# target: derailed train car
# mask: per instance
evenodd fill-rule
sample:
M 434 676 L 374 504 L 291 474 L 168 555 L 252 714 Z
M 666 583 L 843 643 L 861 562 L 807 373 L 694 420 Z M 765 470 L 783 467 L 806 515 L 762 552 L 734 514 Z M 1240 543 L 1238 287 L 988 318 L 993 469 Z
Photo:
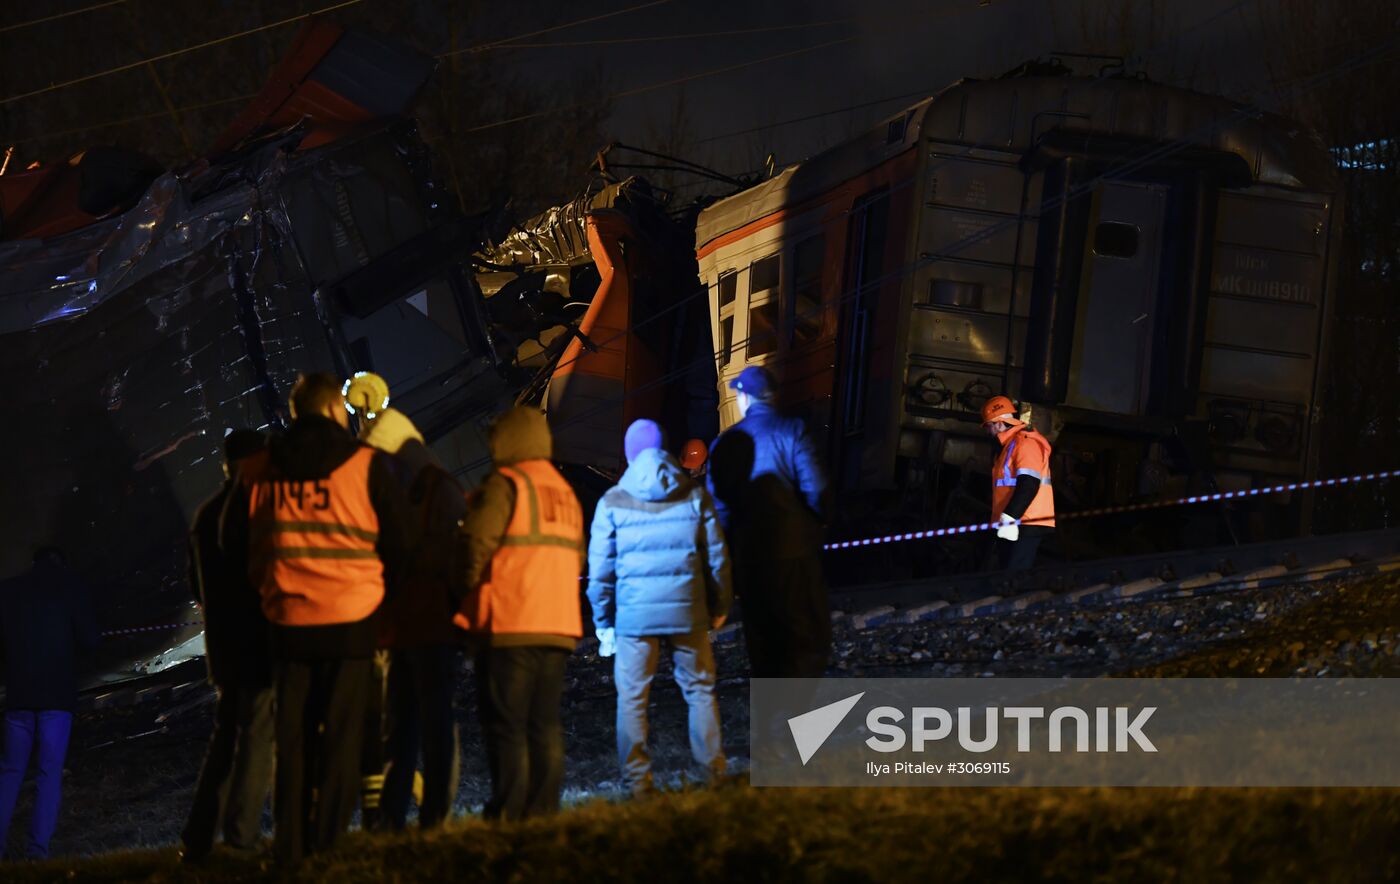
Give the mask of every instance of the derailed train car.
M 382 112 L 406 105 L 431 70 L 431 61 L 384 39 L 315 21 L 304 30 L 267 88 L 209 158 L 161 175 L 135 191 L 133 206 L 77 211 L 61 189 L 23 188 L 26 213 L 11 213 L 0 244 L 0 362 L 9 381 L 5 403 L 10 425 L 0 446 L 9 474 L 0 519 L 0 575 L 18 573 L 38 544 L 58 544 L 97 587 L 101 619 L 109 627 L 158 626 L 194 620 L 184 569 L 184 538 L 193 510 L 222 482 L 220 447 L 224 433 L 236 427 L 277 428 L 286 423 L 285 395 L 301 370 L 376 370 L 390 380 L 398 405 L 436 438 L 501 395 L 505 386 L 473 279 L 460 264 L 475 243 L 432 174 L 426 149 L 412 125 Z M 199 633 L 196 625 L 125 636 L 106 643 L 103 670 L 115 674 Z
M 499 241 L 476 254 L 478 278 L 501 349 L 514 352 L 516 366 L 534 371 L 535 379 L 522 385 L 519 401 L 543 404 L 554 435 L 554 459 L 568 467 L 576 484 L 593 485 L 589 475 L 613 476 L 626 466 L 621 444 L 626 427 L 639 416 L 658 419 L 675 448 L 690 438 L 712 439 L 718 431 L 718 400 L 708 316 L 691 244 L 697 209 L 673 209 L 668 195 L 639 176 L 610 181 L 600 176 L 576 199 L 519 224 Z
M 834 148 L 703 211 L 695 236 L 701 276 L 708 286 L 720 386 L 750 364 L 775 368 L 788 404 L 805 412 L 827 448 L 838 484 L 864 529 L 978 521 L 992 452 L 977 422 L 980 405 L 995 392 L 1008 392 L 1055 445 L 1054 488 L 1061 511 L 1265 485 L 1313 476 L 1336 239 L 1340 232 L 1336 168 L 1320 141 L 1297 124 L 1213 97 L 1136 78 L 1085 78 L 1030 68 L 994 81 L 964 80 L 888 119 L 864 136 Z M 1306 527 L 1307 507 L 1296 495 L 1272 498 L 1249 513 L 1193 510 L 1138 524 L 1139 537 L 1113 536 L 1113 522 L 1060 531 L 1065 554 L 1099 545 L 1120 549 Z M 731 399 L 724 400 L 722 424 L 738 419 Z

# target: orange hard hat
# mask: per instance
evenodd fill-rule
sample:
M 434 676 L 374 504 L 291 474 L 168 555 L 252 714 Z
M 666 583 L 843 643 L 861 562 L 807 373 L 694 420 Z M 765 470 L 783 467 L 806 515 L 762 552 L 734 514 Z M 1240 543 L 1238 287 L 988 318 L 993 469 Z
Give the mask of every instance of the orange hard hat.
M 696 470 L 706 462 L 708 455 L 708 449 L 705 443 L 697 438 L 693 438 L 686 442 L 682 452 L 681 465 L 688 470 Z
M 998 395 L 990 398 L 984 403 L 981 413 L 982 423 L 986 425 L 1000 419 L 1013 423 L 1022 423 L 1017 416 L 1017 409 L 1014 403 L 1007 397 L 1003 395 Z

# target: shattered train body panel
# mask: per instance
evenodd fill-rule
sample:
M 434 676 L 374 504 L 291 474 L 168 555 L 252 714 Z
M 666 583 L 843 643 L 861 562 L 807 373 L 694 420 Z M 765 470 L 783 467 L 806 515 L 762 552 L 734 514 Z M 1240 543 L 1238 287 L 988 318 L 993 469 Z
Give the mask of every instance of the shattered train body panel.
M 375 368 L 388 377 L 408 413 L 420 412 L 445 431 L 460 414 L 499 394 L 494 382 L 473 386 L 474 378 L 494 379 L 494 358 L 478 333 L 474 288 L 465 287 L 443 254 L 458 247 L 435 239 L 450 222 L 427 181 L 423 147 L 410 127 L 400 125 L 310 151 L 290 152 L 299 133 L 271 140 L 229 162 L 169 173 L 158 179 L 134 209 L 51 241 L 0 242 L 0 362 L 11 382 L 7 404 L 13 427 L 0 444 L 12 472 L 0 524 L 7 541 L 0 553 L 0 574 L 19 572 L 36 544 L 57 543 L 97 584 L 103 625 L 117 627 L 195 620 L 185 574 L 184 536 L 193 510 L 222 482 L 220 440 L 233 427 L 277 428 L 285 424 L 285 396 L 300 371 Z M 404 281 L 402 289 L 380 285 L 370 298 L 357 281 L 367 275 Z M 108 653 L 141 657 L 128 642 L 107 642 Z M 149 640 L 175 645 L 187 634 L 178 630 Z M 411 257 L 414 266 L 398 273 L 395 266 Z

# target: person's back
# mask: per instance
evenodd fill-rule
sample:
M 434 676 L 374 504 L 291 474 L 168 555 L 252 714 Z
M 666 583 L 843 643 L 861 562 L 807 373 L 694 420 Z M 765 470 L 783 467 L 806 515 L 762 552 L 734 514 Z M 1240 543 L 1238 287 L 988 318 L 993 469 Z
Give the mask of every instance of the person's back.
M 267 622 L 262 613 L 257 589 L 249 584 L 246 570 L 226 556 L 220 544 L 219 532 L 221 516 L 233 487 L 230 480 L 195 512 L 190 534 L 192 588 L 203 612 L 207 666 L 211 683 L 217 685 L 270 684 L 271 678 L 267 647 Z
M 663 448 L 660 427 L 645 418 L 628 427 L 625 446 L 629 465 L 617 485 L 604 494 L 594 514 L 589 547 L 589 594 L 602 655 L 615 646 L 614 681 L 618 692 L 617 731 L 619 762 L 630 789 L 637 794 L 651 791 L 652 781 L 647 741 L 647 704 L 663 643 L 671 649 L 674 676 L 689 707 L 689 733 L 693 759 L 712 776 L 725 771 L 715 690 L 716 669 L 707 629 L 723 624 L 732 599 L 730 566 L 724 537 L 712 499 Z
M 423 768 L 418 824 L 424 828 L 443 822 L 449 815 L 456 795 L 458 740 L 452 708 L 458 669 L 452 613 L 455 554 L 459 523 L 467 511 L 462 487 L 443 469 L 410 419 L 394 408 L 385 408 L 361 429 L 360 440 L 392 456 L 388 459 L 407 494 L 412 538 L 411 559 L 397 592 L 387 600 L 380 612 L 380 645 L 390 653 L 384 695 L 384 758 L 373 760 L 383 787 L 378 803 L 382 824 L 392 829 L 405 828 L 420 752 Z
M 91 597 L 83 581 L 59 561 L 46 557 L 27 572 L 0 585 L 0 639 L 3 643 L 6 677 L 6 708 L 13 709 L 72 711 L 76 699 L 79 655 L 97 646 L 98 635 Z
M 261 834 L 261 820 L 272 778 L 274 756 L 272 675 L 268 652 L 268 625 L 261 611 L 259 597 L 241 563 L 230 559 L 220 545 L 220 522 L 235 482 L 228 478 L 219 490 L 197 510 L 190 530 L 190 583 L 203 615 L 207 670 L 216 691 L 213 726 L 181 838 L 183 863 L 196 863 L 208 856 L 221 828 L 225 843 L 235 849 L 252 849 Z M 236 470 L 239 462 L 266 448 L 266 434 L 241 428 L 228 433 L 222 442 L 226 477 Z
M 720 436 L 711 452 L 709 481 L 727 531 L 739 542 L 765 556 L 787 559 L 809 556 L 820 550 L 827 484 L 815 449 L 800 418 L 781 414 L 767 402 L 754 401 L 743 418 Z
M 712 451 L 709 478 L 733 552 L 736 588 L 743 608 L 745 638 L 753 677 L 820 677 L 830 653 L 831 633 L 828 596 L 821 561 L 822 525 L 828 488 L 816 448 L 800 419 L 782 415 L 773 407 L 777 381 L 765 368 L 750 366 L 731 382 L 743 418 L 718 438 Z
M 275 851 L 282 860 L 297 860 L 307 852 L 327 848 L 346 830 L 357 801 L 377 638 L 377 612 L 406 565 L 407 532 L 404 493 L 383 455 L 350 436 L 341 382 L 326 373 L 303 374 L 289 397 L 293 422 L 286 434 L 240 465 L 239 481 L 224 511 L 222 544 L 232 561 L 244 563 L 269 621 L 276 698 Z
M 462 574 L 454 619 L 474 648 L 479 710 L 493 791 L 482 813 L 488 818 L 516 818 L 546 814 L 558 809 L 563 777 L 564 749 L 559 709 L 566 663 L 582 631 L 579 591 L 583 537 L 582 511 L 571 487 L 549 461 L 553 443 L 543 413 L 521 405 L 504 413 L 492 426 L 489 438 L 495 468 L 473 494 L 462 528 Z
M 69 740 L 77 691 L 79 655 L 96 647 L 100 637 L 90 595 L 83 580 L 67 568 L 59 551 L 48 548 L 37 553 L 33 569 L 0 585 L 0 640 L 6 672 L 6 705 L 3 754 L 0 758 L 0 853 L 6 843 L 17 797 L 32 754 L 36 759 L 36 789 L 27 855 L 38 860 L 47 856 L 59 811 L 63 765 Z
M 710 619 L 712 609 L 719 615 L 728 611 L 729 567 L 722 534 L 712 525 L 710 542 L 706 542 L 706 521 L 715 519 L 714 507 L 705 489 L 690 479 L 665 451 L 655 447 L 641 452 L 628 467 L 618 484 L 605 493 L 598 507 L 605 508 L 607 526 L 614 534 L 615 554 L 613 568 L 616 575 L 616 627 L 621 635 L 664 635 L 690 632 Z

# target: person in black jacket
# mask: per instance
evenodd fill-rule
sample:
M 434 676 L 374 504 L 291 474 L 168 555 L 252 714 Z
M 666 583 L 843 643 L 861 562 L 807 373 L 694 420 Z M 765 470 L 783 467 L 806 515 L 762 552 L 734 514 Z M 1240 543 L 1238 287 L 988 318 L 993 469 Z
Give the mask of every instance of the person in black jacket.
M 266 448 L 267 436 L 253 430 L 235 430 L 223 439 L 225 485 L 196 512 L 189 539 L 191 585 L 202 608 L 209 680 L 217 692 L 213 729 L 181 840 L 184 861 L 197 861 L 210 853 L 221 819 L 224 843 L 239 850 L 253 847 L 261 832 L 261 814 L 270 790 L 274 756 L 273 695 L 267 643 L 267 624 L 245 570 L 226 560 L 219 546 L 219 519 L 234 483 L 230 477 L 238 462 Z
M 368 699 L 373 686 L 379 607 L 408 564 L 409 529 L 407 500 L 384 454 L 361 444 L 348 431 L 348 417 L 339 379 L 322 372 L 301 376 L 289 397 L 293 422 L 286 435 L 271 442 L 268 449 L 244 460 L 224 511 L 221 539 L 225 555 L 247 571 L 268 622 L 276 699 L 275 854 L 287 863 L 331 846 L 347 828 L 359 796 Z
M 66 566 L 62 552 L 48 547 L 35 554 L 33 569 L 0 585 L 0 633 L 6 676 L 6 708 L 3 758 L 0 762 L 0 852 L 6 846 L 15 803 L 32 754 L 37 762 L 36 790 L 27 855 L 34 860 L 46 858 L 57 821 L 61 795 L 61 781 L 76 700 L 78 655 L 97 647 L 99 636 L 91 595 L 85 583 Z

